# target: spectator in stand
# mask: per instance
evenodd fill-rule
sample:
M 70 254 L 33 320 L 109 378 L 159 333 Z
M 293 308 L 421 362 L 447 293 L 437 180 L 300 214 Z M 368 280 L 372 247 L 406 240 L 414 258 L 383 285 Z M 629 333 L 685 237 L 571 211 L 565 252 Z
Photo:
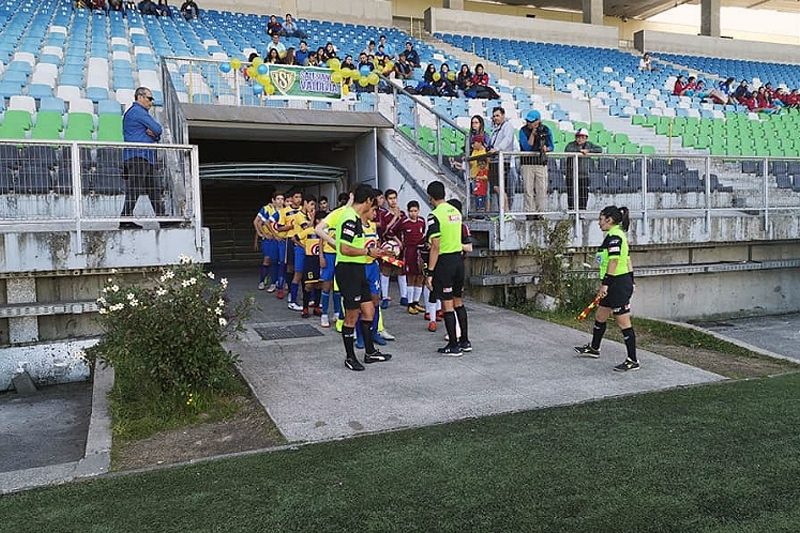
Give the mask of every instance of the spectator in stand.
M 270 64 L 281 64 L 282 62 L 279 54 L 277 48 L 269 48 L 265 62 L 265 63 Z
M 363 49 L 363 51 L 367 56 L 371 55 L 375 55 L 377 51 L 376 44 L 374 40 L 370 40 L 367 45 L 367 47 Z
M 769 113 L 774 113 L 780 110 L 778 108 L 777 110 L 770 100 L 768 92 L 765 86 L 760 86 L 755 96 L 756 103 L 758 112 Z
M 421 95 L 430 96 L 437 96 L 438 94 L 435 87 L 435 82 L 434 78 L 437 73 L 435 65 L 433 63 L 429 63 L 423 75 L 423 80 L 419 82 L 416 88 L 416 93 Z
M 673 95 L 677 96 L 681 96 L 687 85 L 684 79 L 684 75 L 679 75 L 676 80 L 674 84 L 673 91 Z
M 378 50 L 375 54 L 375 58 L 383 62 L 384 62 L 389 59 L 383 47 L 384 46 L 378 46 Z
M 735 102 L 732 97 L 733 92 L 732 85 L 735 80 L 732 76 L 726 79 L 726 80 L 719 83 L 718 88 L 712 90 L 709 95 L 713 102 L 723 105 Z
M 405 53 L 401 53 L 397 61 L 394 66 L 395 76 L 396 79 L 405 80 L 410 80 L 413 76 L 413 69 L 409 62 L 407 61 Z
M 743 99 L 747 98 L 749 95 L 748 82 L 743 79 L 740 84 L 733 93 L 733 97 L 737 102 L 741 103 Z
M 271 37 L 271 41 L 267 47 L 267 57 L 269 57 L 269 52 L 273 49 L 277 50 L 278 56 L 281 58 L 286 55 L 286 49 L 284 43 L 280 42 L 280 38 L 278 34 L 274 33 Z
M 525 195 L 525 211 L 541 213 L 547 210 L 547 188 L 548 184 L 547 153 L 555 150 L 550 129 L 541 122 L 541 114 L 535 110 L 530 110 L 525 117 L 526 125 L 519 132 L 520 151 L 532 153 L 522 157 L 522 172 Z M 541 218 L 539 214 L 534 218 Z
M 157 14 L 160 16 L 165 16 L 172 17 L 172 13 L 166 0 L 159 0 L 157 7 L 156 5 Z
M 143 15 L 157 15 L 156 9 L 157 5 L 151 0 L 142 0 L 138 5 L 138 11 Z
M 698 80 L 695 88 L 692 95 L 689 96 L 694 96 L 702 100 L 706 99 L 708 92 L 705 86 L 705 82 L 702 80 Z
M 781 86 L 773 92 L 773 97 L 771 103 L 776 107 L 782 108 L 786 105 L 785 103 L 786 95 L 788 94 Z
M 287 53 L 285 57 L 282 61 L 282 64 L 287 65 L 297 65 L 296 60 L 296 52 L 294 47 L 290 47 L 287 49 Z
M 479 115 L 474 115 L 471 119 L 471 124 L 469 142 L 469 146 L 471 147 L 470 158 L 487 154 L 491 148 L 490 139 L 485 130 L 485 123 L 483 118 Z M 476 207 L 479 195 L 484 196 L 484 210 L 487 206 L 485 200 L 488 193 L 488 182 L 489 172 L 486 173 L 487 183 L 483 184 L 477 182 L 476 177 L 480 169 L 479 160 L 469 160 L 470 173 L 470 177 L 473 182 L 472 187 L 473 194 L 476 196 Z M 483 161 L 488 162 L 484 157 Z
M 640 59 L 639 64 L 639 70 L 643 72 L 649 72 L 657 70 L 653 67 L 651 57 L 649 53 L 646 51 Z
M 285 20 L 283 26 L 283 31 L 282 35 L 288 37 L 302 39 L 307 39 L 307 34 L 300 29 L 293 17 L 290 13 L 286 13 Z
M 471 186 L 475 201 L 476 211 L 485 213 L 487 209 L 487 199 L 489 184 L 489 165 L 486 148 L 480 141 L 476 139 L 472 146 L 470 157 L 470 174 Z
M 787 96 L 788 102 L 787 106 L 793 109 L 797 109 L 800 108 L 800 90 L 794 89 L 791 94 Z
M 456 86 L 459 91 L 463 95 L 465 91 L 469 89 L 472 85 L 472 73 L 469 68 L 468 64 L 462 64 L 458 74 L 456 78 Z
M 375 68 L 374 62 L 370 61 L 365 52 L 361 52 L 359 56 L 359 60 L 358 69 L 363 79 L 365 71 L 368 74 L 372 72 Z M 359 84 L 355 84 L 355 92 L 371 92 L 371 86 L 363 87 Z
M 333 44 L 331 42 L 327 42 L 325 46 L 325 49 L 326 61 L 331 59 L 333 58 L 337 58 L 337 50 Z
M 580 210 L 586 210 L 588 198 L 589 180 L 590 154 L 602 153 L 602 148 L 588 141 L 589 132 L 584 128 L 580 128 L 575 134 L 575 140 L 567 144 L 565 148 L 565 152 L 578 153 L 577 159 L 578 161 L 577 176 L 578 182 L 578 205 Z M 574 159 L 571 157 L 566 160 L 566 178 L 567 184 L 568 206 L 570 210 L 575 209 L 574 194 Z
M 680 96 L 693 96 L 696 86 L 696 79 L 694 76 L 690 76 L 688 79 L 686 84 Z
M 122 0 L 109 0 L 109 11 L 125 12 L 124 11 L 125 9 Z
M 499 152 L 513 152 L 519 150 L 515 150 L 515 129 L 506 118 L 505 108 L 497 106 L 492 109 L 492 115 L 493 129 L 490 141 L 490 154 L 496 154 Z M 506 157 L 504 160 L 504 173 L 506 181 L 505 194 L 503 201 L 507 210 L 509 204 L 509 199 L 512 193 L 517 189 L 518 177 L 515 166 L 511 157 Z M 495 194 L 499 197 L 500 193 L 499 184 L 499 158 L 494 159 L 495 164 L 490 167 L 489 181 Z
M 485 72 L 483 64 L 478 63 L 475 68 L 475 72 L 471 80 L 472 86 L 465 91 L 465 96 L 469 98 L 490 99 L 499 99 L 499 95 L 489 85 L 489 75 Z
M 308 58 L 306 62 L 306 66 L 319 66 L 319 62 L 318 57 L 316 52 L 311 52 L 308 57 Z
M 407 61 L 412 65 L 412 68 L 416 68 L 420 66 L 420 59 L 418 53 L 414 50 L 412 42 L 408 41 L 405 46 L 405 53 Z
M 356 70 L 358 69 L 357 65 L 355 65 L 353 61 L 352 56 L 348 54 L 349 55 L 346 55 L 342 63 L 341 64 L 341 69 L 345 69 Z
M 330 58 L 328 58 L 324 47 L 319 47 L 316 52 L 317 62 L 318 60 L 319 65 L 323 66 L 327 61 Z
M 270 17 L 266 27 L 266 33 L 271 36 L 276 35 L 280 35 L 284 32 L 283 27 L 277 19 L 276 15 L 272 14 Z
M 199 8 L 197 4 L 194 0 L 185 0 L 180 9 L 181 14 L 186 20 L 190 20 L 199 18 Z
M 308 45 L 304 39 L 300 41 L 299 49 L 295 51 L 295 61 L 297 65 L 304 66 L 307 64 L 308 56 L 309 56 Z
M 384 52 L 390 59 L 394 59 L 395 55 L 392 45 L 388 43 L 385 35 L 380 35 L 379 37 L 378 46 L 379 50 L 382 46 L 383 47 Z
M 249 65 L 242 65 L 240 70 L 245 81 L 250 81 L 250 76 L 248 70 Z M 251 53 L 248 58 L 248 62 L 249 62 L 251 66 L 256 58 L 261 57 L 256 53 Z
M 443 63 L 440 68 L 439 75 L 439 80 L 434 82 L 434 86 L 439 96 L 448 97 L 453 97 L 457 96 L 457 93 L 454 82 L 450 78 L 450 72 L 448 63 Z

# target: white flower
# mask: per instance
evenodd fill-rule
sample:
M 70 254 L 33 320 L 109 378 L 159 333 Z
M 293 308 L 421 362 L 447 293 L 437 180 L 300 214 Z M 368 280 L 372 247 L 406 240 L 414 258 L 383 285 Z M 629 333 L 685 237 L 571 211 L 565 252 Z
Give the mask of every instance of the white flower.
M 96 300 L 97 304 L 101 305 L 105 305 L 107 303 L 104 297 L 101 296 Z
M 228 282 L 227 278 L 221 278 L 220 283 L 224 289 L 225 288 L 226 288 L 228 284 Z
M 185 280 L 181 282 L 182 287 L 185 288 L 189 286 L 190 284 L 188 280 Z
M 117 269 L 113 268 L 112 268 L 110 272 L 113 274 L 115 274 L 119 271 Z
M 219 307 L 215 309 L 214 312 L 216 315 L 221 316 L 223 314 L 223 310 Z
M 224 327 L 227 326 L 227 320 L 224 318 L 220 317 L 219 320 L 219 324 Z
M 193 277 L 188 280 L 188 281 L 190 285 L 195 285 L 197 281 L 196 277 Z
M 224 300 L 220 298 L 217 303 L 219 307 L 224 307 L 225 303 L 225 301 Z
M 130 301 L 130 303 L 131 307 L 135 307 L 138 306 L 139 302 L 137 299 L 134 299 Z
M 104 287 L 101 291 L 102 293 L 106 293 L 108 292 L 108 288 L 106 288 Z
M 164 289 L 159 287 L 156 291 L 156 295 L 160 297 L 165 295 L 168 292 Z
M 135 298 L 134 294 L 132 293 L 128 293 L 126 296 L 127 300 L 134 300 Z
M 108 277 L 107 280 L 108 283 L 112 283 L 113 282 L 113 278 L 112 277 Z
M 179 263 L 182 264 L 191 264 L 192 262 L 192 258 L 184 254 L 181 254 L 179 258 Z
M 120 304 L 116 304 L 109 307 L 109 311 L 112 312 L 118 311 L 123 309 L 124 307 L 124 303 L 118 303 Z
M 166 280 L 173 279 L 175 274 L 172 270 L 167 270 L 162 276 L 160 279 L 161 282 L 165 282 Z
M 108 313 L 108 312 L 105 308 L 101 308 L 98 310 L 99 314 L 103 315 Z
M 215 276 L 213 272 L 208 272 L 207 274 L 208 278 L 213 279 L 211 280 L 215 279 Z
M 117 285 L 112 285 L 114 286 L 110 287 L 110 290 L 115 293 L 119 291 L 119 286 Z

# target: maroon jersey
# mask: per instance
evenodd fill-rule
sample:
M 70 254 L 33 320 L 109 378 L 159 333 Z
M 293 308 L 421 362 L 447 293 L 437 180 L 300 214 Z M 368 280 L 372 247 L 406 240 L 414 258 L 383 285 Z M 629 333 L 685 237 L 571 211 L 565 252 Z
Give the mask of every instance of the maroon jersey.
M 419 217 L 415 220 L 408 218 L 404 218 L 401 222 L 396 225 L 396 234 L 400 239 L 405 249 L 416 251 L 417 246 L 425 239 L 425 231 L 426 223 L 424 218 Z
M 387 209 L 382 208 L 377 210 L 377 216 L 379 224 L 379 235 L 382 241 L 392 237 L 398 237 L 397 230 L 398 224 L 407 218 L 404 212 L 400 210 L 400 217 L 395 220 L 394 214 Z

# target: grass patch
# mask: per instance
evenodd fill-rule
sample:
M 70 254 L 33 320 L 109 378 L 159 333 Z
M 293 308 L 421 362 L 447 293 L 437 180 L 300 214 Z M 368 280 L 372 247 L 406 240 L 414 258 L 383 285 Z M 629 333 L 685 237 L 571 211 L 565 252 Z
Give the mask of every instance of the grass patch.
M 639 532 L 688 531 L 712 532 L 795 531 L 800 520 L 800 485 L 795 481 L 800 475 L 800 373 L 778 377 L 739 381 L 627 397 L 586 404 L 477 419 L 451 424 L 315 445 L 285 451 L 38 490 L 0 498 L 0 516 L 14 518 L 14 532 L 132 531 L 143 532 L 359 531 L 482 532 L 519 531 L 578 532 L 634 531 Z
M 737 379 L 776 375 L 800 370 L 800 365 L 789 361 L 774 359 L 752 351 L 703 332 L 693 329 L 650 319 L 633 316 L 633 323 L 636 333 L 638 348 L 654 352 L 674 360 L 704 369 L 732 379 Z M 537 318 L 583 331 L 589 332 L 592 324 L 591 317 L 583 322 L 578 321 L 575 314 L 561 311 L 555 312 L 543 312 L 526 303 L 512 307 L 516 311 Z M 619 342 L 623 342 L 621 333 L 611 317 L 605 338 Z

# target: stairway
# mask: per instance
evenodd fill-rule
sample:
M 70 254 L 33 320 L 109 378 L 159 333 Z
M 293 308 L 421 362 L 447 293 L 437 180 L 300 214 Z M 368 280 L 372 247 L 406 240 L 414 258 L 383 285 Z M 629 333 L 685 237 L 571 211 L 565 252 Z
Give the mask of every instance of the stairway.
M 238 184 L 234 186 L 215 186 L 204 183 L 202 196 L 203 204 L 203 226 L 209 227 L 211 242 L 211 261 L 215 268 L 220 265 L 231 266 L 257 266 L 261 259 L 260 251 L 254 251 L 253 246 L 254 229 L 252 222 L 258 211 L 269 199 L 265 197 L 266 191 L 264 185 L 252 184 Z

